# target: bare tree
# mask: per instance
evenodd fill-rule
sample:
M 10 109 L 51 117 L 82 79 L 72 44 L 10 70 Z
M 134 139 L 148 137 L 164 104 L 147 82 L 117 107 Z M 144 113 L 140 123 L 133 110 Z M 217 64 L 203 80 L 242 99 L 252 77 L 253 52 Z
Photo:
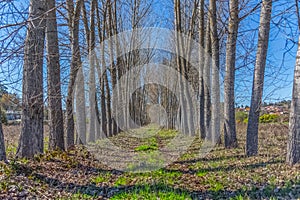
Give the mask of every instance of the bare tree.
M 235 84 L 235 73 L 236 51 L 237 38 L 238 32 L 239 23 L 238 12 L 239 14 L 238 7 L 238 0 L 230 0 L 229 5 L 230 9 L 229 12 L 230 12 L 228 28 L 228 32 L 226 48 L 226 74 L 224 84 L 224 132 L 225 148 L 233 148 L 237 147 L 236 129 L 235 116 L 235 96 L 234 92 Z
M 89 107 L 90 111 L 89 112 L 90 117 L 89 120 L 89 142 L 93 142 L 95 141 L 96 125 L 96 106 L 95 97 L 96 93 L 95 78 L 95 59 L 93 53 L 93 51 L 95 47 L 95 18 L 96 0 L 92 0 L 90 15 L 90 27 L 89 46 L 89 62 L 90 66 L 89 83 L 89 103 L 90 101 Z
M 288 142 L 287 149 L 287 153 L 286 162 L 291 165 L 292 165 L 299 162 L 300 160 L 300 123 L 299 119 L 300 113 L 300 96 L 299 98 L 300 92 L 300 60 L 300 37 L 299 37 L 297 54 L 296 57 L 296 61 L 294 75 L 293 95 L 292 100 L 290 113 L 289 132 Z M 298 1 L 296 0 L 296 5 L 298 21 L 298 29 L 300 29 L 300 25 L 299 6 Z
M 260 108 L 262 104 L 262 99 L 264 79 L 265 68 L 268 48 L 270 27 L 271 14 L 272 10 L 272 0 L 263 0 L 262 3 L 260 17 L 260 24 L 258 36 L 258 44 L 256 56 L 256 60 L 254 72 L 252 92 L 251 101 L 251 105 L 249 115 L 247 131 L 246 152 L 247 156 L 257 155 L 258 151 L 258 126 L 259 122 Z
M 61 94 L 60 71 L 60 60 L 58 42 L 57 24 L 56 17 L 56 13 L 55 0 L 48 0 L 47 3 L 48 8 L 47 21 L 46 33 L 47 49 L 47 65 L 48 79 L 47 77 L 48 83 L 48 95 L 49 117 L 49 150 L 59 149 L 64 150 L 64 128 L 62 108 Z
M 211 118 L 211 97 L 210 99 L 211 91 L 211 83 L 210 85 L 211 79 L 211 56 L 210 58 L 211 52 L 211 46 L 210 27 L 210 20 L 208 17 L 207 21 L 207 25 L 205 35 L 205 40 L 206 38 L 205 45 L 205 51 L 203 71 L 203 89 L 204 103 L 203 107 L 204 117 L 204 123 L 205 137 L 206 139 L 211 140 L 210 122 Z
M 205 137 L 205 125 L 204 118 L 205 120 L 204 113 L 204 84 L 203 80 L 204 62 L 204 58 L 205 50 L 204 52 L 205 44 L 205 18 L 204 7 L 205 5 L 204 0 L 201 0 L 200 2 L 199 13 L 199 42 L 201 46 L 200 45 L 199 56 L 199 61 L 200 59 L 199 66 L 199 99 L 200 103 L 199 112 L 200 136 L 203 140 Z
M 22 127 L 20 139 L 17 151 L 17 157 L 32 157 L 36 154 L 43 153 L 43 118 L 44 114 L 43 93 L 43 57 L 44 53 L 45 31 L 46 22 L 45 18 L 45 14 L 47 7 L 46 0 L 31 0 L 30 3 L 27 34 L 25 43 L 24 56 L 22 99 L 22 121 L 21 125 Z
M 75 82 L 78 70 L 81 66 L 81 60 L 79 42 L 79 22 L 80 12 L 83 1 L 84 0 L 77 0 L 76 2 L 75 9 L 73 0 L 67 0 L 68 17 L 69 23 L 70 36 L 71 40 L 72 57 L 70 73 L 70 78 L 68 88 L 68 92 L 66 105 L 67 119 L 66 127 L 67 139 L 67 148 L 69 148 L 73 146 L 75 141 L 74 138 L 74 125 L 73 106 L 73 102 L 74 92 Z
M 212 143 L 215 144 L 219 142 L 220 140 L 220 94 L 219 73 L 219 40 L 217 26 L 217 19 L 216 0 L 210 0 L 209 9 L 210 27 L 211 31 L 212 53 L 212 80 L 211 101 L 211 125 Z

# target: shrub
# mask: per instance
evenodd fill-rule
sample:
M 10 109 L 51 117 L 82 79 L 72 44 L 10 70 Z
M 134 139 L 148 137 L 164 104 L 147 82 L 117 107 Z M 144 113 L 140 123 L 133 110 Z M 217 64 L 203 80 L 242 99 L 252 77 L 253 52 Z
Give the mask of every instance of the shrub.
M 244 124 L 247 118 L 248 120 L 248 114 L 245 112 L 236 112 L 236 116 L 235 117 L 237 122 L 239 123 L 244 122 Z
M 278 122 L 279 116 L 275 114 L 262 114 L 264 115 L 260 116 L 259 121 L 261 123 L 271 123 Z
M 5 111 L 1 110 L 1 111 L 0 115 L 2 124 L 8 125 L 7 124 L 8 121 L 7 120 Z

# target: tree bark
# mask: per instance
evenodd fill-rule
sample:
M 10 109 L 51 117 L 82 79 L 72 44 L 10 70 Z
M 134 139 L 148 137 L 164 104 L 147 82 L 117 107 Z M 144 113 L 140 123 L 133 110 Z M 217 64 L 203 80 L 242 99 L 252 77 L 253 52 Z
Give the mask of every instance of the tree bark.
M 288 164 L 292 165 L 297 163 L 300 162 L 300 42 L 300 37 L 299 37 L 297 54 L 296 59 L 295 70 L 294 75 L 293 94 L 290 113 L 289 132 L 286 161 Z
M 43 92 L 43 57 L 44 53 L 45 31 L 46 21 L 44 16 L 47 8 L 45 0 L 31 0 L 30 2 L 28 26 L 26 39 L 25 43 L 23 73 L 22 102 L 22 113 L 21 134 L 17 153 L 17 157 L 23 157 L 32 158 L 34 155 L 43 153 L 43 119 L 44 115 Z
M 210 27 L 211 31 L 212 53 L 212 76 L 211 109 L 211 124 L 212 144 L 216 144 L 220 142 L 220 94 L 219 73 L 219 41 L 217 27 L 217 17 L 216 4 L 216 0 L 210 0 Z
M 116 85 L 117 81 L 117 74 L 116 65 L 114 61 L 114 53 L 117 53 L 114 50 L 113 40 L 111 39 L 110 38 L 108 46 L 109 50 L 110 67 L 111 79 L 112 88 L 113 90 Z M 114 32 L 113 13 L 112 14 L 113 10 L 112 11 L 113 4 L 111 0 L 107 0 L 108 6 L 108 21 L 107 32 L 109 36 L 109 37 L 113 37 Z M 113 118 L 113 114 L 112 115 L 112 120 L 111 118 L 112 124 L 112 135 L 116 135 L 118 131 L 117 122 L 116 124 L 116 119 Z M 112 101 L 112 113 L 116 108 L 116 106 L 115 106 Z
M 102 44 L 100 51 L 101 51 L 99 60 L 97 59 L 96 63 L 99 80 L 100 86 L 100 97 L 101 117 L 101 130 L 100 137 L 108 137 L 107 121 L 107 117 L 106 112 L 107 114 L 106 107 L 105 90 L 104 73 L 104 65 L 103 67 L 99 66 L 105 64 L 104 61 L 104 48 Z M 98 7 L 98 3 L 96 0 L 96 6 L 97 24 L 98 34 L 100 43 L 102 43 L 104 41 L 105 35 L 105 23 L 103 23 L 103 28 L 101 28 L 101 24 L 100 13 Z M 106 19 L 106 9 L 104 6 L 103 20 L 104 22 Z
M 6 161 L 6 155 L 5 144 L 4 135 L 2 127 L 2 120 L 0 120 L 0 161 Z M 0 107 L 0 113 L 2 112 Z
M 252 156 L 257 155 L 258 151 L 258 129 L 260 110 L 262 98 L 263 91 L 264 77 L 266 61 L 268 48 L 270 25 L 272 6 L 272 0 L 263 0 L 262 2 L 260 18 L 260 25 L 258 39 L 258 46 L 254 73 L 253 82 L 251 101 L 251 105 L 249 115 L 247 131 L 246 148 L 246 156 Z
M 175 0 L 174 5 L 175 18 L 176 46 L 176 54 L 177 52 L 176 59 L 178 71 L 179 87 L 180 93 L 179 91 L 180 96 L 179 98 L 181 103 L 180 114 L 179 113 L 180 117 L 179 116 L 180 122 L 180 127 L 182 131 L 184 134 L 188 134 L 189 130 L 187 119 L 187 116 L 186 109 L 184 109 L 187 104 L 186 99 L 184 95 L 185 88 L 185 84 L 183 83 L 186 75 L 186 67 L 184 62 L 186 62 L 180 56 L 184 56 L 183 43 L 182 33 L 181 14 L 180 9 L 181 11 L 181 4 L 180 0 Z
M 64 128 L 62 108 L 61 86 L 60 77 L 60 67 L 58 39 L 57 26 L 56 15 L 55 0 L 47 0 L 48 11 L 49 10 L 47 18 L 46 36 L 47 40 L 47 65 L 48 79 L 47 77 L 48 83 L 48 95 L 49 117 L 49 149 L 53 150 L 57 149 L 64 150 Z
M 85 87 L 84 82 L 85 84 L 85 79 L 83 74 L 83 70 L 81 66 L 78 70 L 76 77 L 75 92 L 75 102 L 76 110 L 75 114 L 76 122 L 77 144 L 80 144 L 85 145 L 87 140 L 86 139 L 87 130 L 86 127 L 86 104 L 85 91 Z
M 210 20 L 208 17 L 207 22 L 207 26 L 205 36 L 206 41 L 205 42 L 205 51 L 204 60 L 203 79 L 203 90 L 204 106 L 203 104 L 204 110 L 204 125 L 205 135 L 205 139 L 210 140 L 211 140 L 211 132 L 210 128 L 211 114 L 211 97 L 210 99 L 211 91 L 211 46 L 210 27 Z
M 73 0 L 67 0 L 67 5 L 69 22 L 69 26 L 71 42 L 72 57 L 70 71 L 70 78 L 68 88 L 68 92 L 66 105 L 67 119 L 66 129 L 67 137 L 67 147 L 68 149 L 73 146 L 74 146 L 75 142 L 74 138 L 74 119 L 73 110 L 74 92 L 75 82 L 77 75 L 78 70 L 81 66 L 81 60 L 79 42 L 79 20 L 80 12 L 83 1 L 84 0 L 77 0 L 76 3 L 75 10 L 74 8 L 74 4 Z
M 96 5 L 95 0 L 92 0 L 91 10 L 90 19 L 90 35 L 89 40 L 90 38 L 89 45 L 89 59 L 90 71 L 89 92 L 89 105 L 90 113 L 89 111 L 90 116 L 89 123 L 89 142 L 93 142 L 95 141 L 96 121 L 96 99 L 95 97 L 96 93 L 95 72 L 95 59 L 93 53 L 95 46 L 95 13 Z
M 199 97 L 200 104 L 199 111 L 199 121 L 200 135 L 201 139 L 204 139 L 205 137 L 205 125 L 204 118 L 205 120 L 204 113 L 204 83 L 203 79 L 204 61 L 204 56 L 205 52 L 204 50 L 205 46 L 204 40 L 205 42 L 205 34 L 204 11 L 204 0 L 201 0 L 200 2 L 199 17 L 199 41 L 200 45 L 199 56 Z
M 239 20 L 238 17 L 238 0 L 230 0 L 229 7 L 230 5 L 230 14 L 228 28 L 228 34 L 226 48 L 226 72 L 224 84 L 224 132 L 225 148 L 236 148 L 237 146 L 236 128 L 235 115 L 235 94 L 234 90 L 235 86 L 235 72 L 236 50 L 236 45 L 238 33 Z
M 292 99 L 290 115 L 289 134 L 287 146 L 287 153 L 286 162 L 291 165 L 298 163 L 300 160 L 300 131 L 299 133 L 300 128 L 299 126 L 300 122 L 299 121 L 300 111 L 299 107 L 300 103 L 299 93 L 300 95 L 299 89 L 300 83 L 299 79 L 300 75 L 300 36 L 298 42 L 298 47 L 296 59 L 295 69 L 294 76 L 293 95 Z M 296 7 L 298 22 L 298 31 L 300 28 L 300 23 L 299 4 L 297 0 L 296 1 Z

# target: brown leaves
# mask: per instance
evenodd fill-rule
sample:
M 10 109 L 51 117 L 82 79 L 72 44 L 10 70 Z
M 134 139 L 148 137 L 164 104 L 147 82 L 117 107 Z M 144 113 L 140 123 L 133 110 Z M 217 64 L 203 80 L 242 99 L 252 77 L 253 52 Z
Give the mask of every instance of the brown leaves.
M 96 199 L 107 198 L 123 192 L 128 193 L 131 188 L 152 185 L 161 185 L 153 188 L 158 192 L 166 188 L 180 189 L 186 191 L 191 197 L 211 199 L 234 197 L 256 198 L 268 199 L 274 196 L 284 198 L 300 198 L 300 164 L 290 167 L 284 163 L 285 158 L 287 131 L 285 125 L 264 125 L 260 126 L 260 154 L 255 157 L 248 158 L 244 156 L 245 127 L 242 126 L 238 128 L 239 148 L 227 150 L 220 146 L 204 158 L 198 156 L 199 147 L 202 141 L 195 141 L 186 153 L 176 162 L 160 170 L 146 173 L 124 173 L 111 169 L 95 159 L 84 147 L 79 146 L 68 152 L 55 151 L 46 153 L 33 160 L 19 160 L 10 164 L 0 163 L 0 198 L 13 198 L 17 199 L 26 198 L 40 198 L 44 199 L 63 198 L 92 198 Z M 132 149 L 149 141 L 143 139 L 139 141 L 127 138 L 126 148 Z M 159 149 L 170 137 L 164 137 L 161 132 L 157 137 Z M 123 137 L 117 136 L 113 141 L 121 141 Z

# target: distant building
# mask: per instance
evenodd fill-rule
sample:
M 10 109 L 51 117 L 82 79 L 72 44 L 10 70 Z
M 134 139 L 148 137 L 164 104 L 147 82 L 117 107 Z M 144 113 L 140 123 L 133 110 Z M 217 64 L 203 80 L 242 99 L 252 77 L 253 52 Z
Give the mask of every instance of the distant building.
M 20 111 L 7 111 L 5 112 L 6 116 L 6 119 L 9 120 L 20 120 L 21 118 L 22 112 Z
M 22 112 L 20 111 L 14 111 L 8 110 L 10 111 L 6 111 L 5 113 L 8 125 L 9 124 L 19 124 L 21 121 Z

